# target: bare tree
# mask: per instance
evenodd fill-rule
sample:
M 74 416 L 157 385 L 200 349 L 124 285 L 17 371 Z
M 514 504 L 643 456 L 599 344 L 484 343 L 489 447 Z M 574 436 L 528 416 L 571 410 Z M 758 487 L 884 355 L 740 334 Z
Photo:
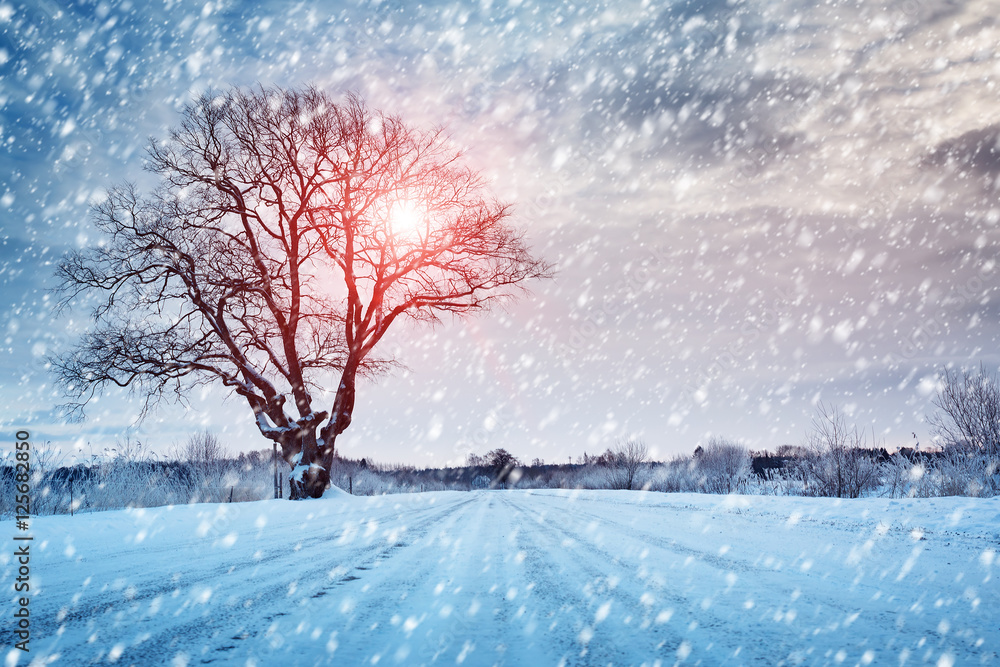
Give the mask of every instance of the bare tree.
M 440 132 L 420 133 L 406 127 L 399 119 L 371 111 L 354 97 L 343 108 L 340 120 L 347 176 L 326 190 L 336 205 L 332 216 L 316 225 L 328 256 L 340 270 L 345 296 L 344 328 L 346 355 L 329 422 L 321 430 L 323 464 L 333 456 L 335 438 L 351 424 L 355 400 L 357 375 L 391 325 L 402 318 L 435 323 L 443 313 L 478 312 L 513 296 L 511 290 L 529 279 L 547 276 L 550 266 L 530 255 L 521 234 L 505 224 L 510 207 L 485 197 L 484 185 L 478 174 L 460 165 L 459 156 L 450 149 Z
M 980 452 L 990 458 L 1000 458 L 1000 383 L 995 373 L 989 373 L 982 365 L 978 374 L 944 368 L 943 386 L 933 402 L 938 411 L 927 419 L 936 433 L 945 445 L 971 449 Z
M 952 483 L 965 489 L 962 493 L 968 493 L 970 488 L 980 489 L 974 495 L 994 495 L 1000 492 L 1000 381 L 995 373 L 990 373 L 982 365 L 978 373 L 945 369 L 942 388 L 933 402 L 938 411 L 927 418 L 937 436 L 941 439 L 945 450 L 943 458 L 939 459 L 939 467 L 947 467 L 955 479 Z
M 441 132 L 415 131 L 397 118 L 370 110 L 355 96 L 340 104 L 318 90 L 237 90 L 206 94 L 185 109 L 181 123 L 166 142 L 152 142 L 147 167 L 161 182 L 153 193 L 144 196 L 131 184 L 118 185 L 94 211 L 95 223 L 105 236 L 100 246 L 66 256 L 58 270 L 65 306 L 84 293 L 100 294 L 93 329 L 70 354 L 52 361 L 76 411 L 109 386 L 127 387 L 145 397 L 144 411 L 166 396 L 182 400 L 191 386 L 219 382 L 247 401 L 262 435 L 278 443 L 292 470 L 290 498 L 319 497 L 329 484 L 336 437 L 351 424 L 358 378 L 387 369 L 394 360 L 377 357 L 375 348 L 396 320 L 436 321 L 441 313 L 478 312 L 513 296 L 525 280 L 548 275 L 549 266 L 531 256 L 522 236 L 507 224 L 510 208 L 487 197 L 480 176 L 463 166 Z M 332 409 L 317 410 L 313 394 L 334 374 Z
M 206 465 L 216 464 L 226 459 L 225 449 L 217 436 L 209 431 L 205 430 L 189 437 L 187 441 L 179 453 L 182 460 L 192 463 Z
M 223 473 L 227 466 L 225 447 L 217 436 L 206 429 L 190 436 L 178 453 L 178 458 L 187 463 L 196 476 L 201 479 L 201 484 L 205 485 L 207 479 L 212 478 L 212 483 L 218 483 Z
M 520 465 L 518 458 L 503 448 L 498 448 L 486 453 L 485 458 L 487 465 L 493 469 L 494 477 L 493 483 L 501 488 L 505 488 L 507 483 L 516 467 Z
M 877 486 L 879 479 L 879 467 L 873 457 L 864 432 L 855 425 L 849 425 L 844 415 L 836 408 L 820 403 L 808 438 L 809 448 L 808 454 L 796 463 L 806 485 L 805 493 L 819 496 L 856 498 Z M 872 448 L 875 443 L 873 435 Z
M 616 442 L 615 447 L 610 450 L 608 480 L 609 488 L 631 490 L 635 487 L 638 473 L 647 461 L 649 456 L 648 448 L 641 440 L 630 438 L 625 438 Z

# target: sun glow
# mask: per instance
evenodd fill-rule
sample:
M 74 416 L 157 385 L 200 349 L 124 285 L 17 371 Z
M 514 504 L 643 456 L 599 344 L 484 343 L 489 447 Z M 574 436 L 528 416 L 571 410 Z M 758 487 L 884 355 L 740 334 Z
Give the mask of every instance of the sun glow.
M 424 224 L 424 216 L 418 207 L 411 202 L 405 201 L 399 201 L 394 204 L 389 212 L 389 221 L 393 233 L 397 235 L 409 236 L 419 234 Z

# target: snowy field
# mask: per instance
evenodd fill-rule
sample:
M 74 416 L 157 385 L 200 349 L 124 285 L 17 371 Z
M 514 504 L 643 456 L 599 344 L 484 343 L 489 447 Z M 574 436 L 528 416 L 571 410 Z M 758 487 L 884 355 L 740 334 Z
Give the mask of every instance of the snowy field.
M 839 500 L 627 492 L 479 491 L 357 498 L 340 494 L 319 501 L 200 505 L 38 518 L 32 522 L 32 658 L 39 664 L 199 665 L 371 665 L 844 664 L 1000 665 L 1000 499 Z M 0 558 L 4 589 L 12 599 L 16 564 L 7 548 Z M 9 619 L 3 623 L 4 652 L 13 647 Z M 6 664 L 26 663 L 19 651 L 8 652 Z

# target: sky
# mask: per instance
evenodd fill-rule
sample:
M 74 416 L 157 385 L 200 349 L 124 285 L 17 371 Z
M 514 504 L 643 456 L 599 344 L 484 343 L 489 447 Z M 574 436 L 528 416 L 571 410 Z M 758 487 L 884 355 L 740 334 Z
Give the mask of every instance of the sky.
M 361 386 L 353 424 L 337 443 L 344 455 L 417 465 L 441 465 L 503 446 L 524 460 L 560 462 L 603 451 L 622 438 L 641 438 L 659 459 L 688 454 L 712 437 L 732 438 L 758 450 L 805 442 L 819 402 L 837 407 L 873 440 L 890 447 L 933 443 L 926 421 L 945 366 L 999 368 L 1000 301 L 997 256 L 1000 226 L 1000 3 L 915 0 L 888 3 L 767 1 L 402 3 L 64 2 L 0 3 L 0 328 L 4 335 L 0 395 L 5 432 L 25 428 L 75 461 L 137 439 L 163 457 L 200 429 L 212 430 L 232 452 L 271 447 L 254 428 L 248 408 L 218 389 L 193 392 L 185 405 L 165 405 L 139 423 L 139 397 L 110 393 L 91 406 L 85 422 L 65 424 L 46 357 L 66 350 L 89 323 L 86 307 L 54 315 L 54 266 L 67 250 L 100 242 L 87 212 L 104 190 L 127 179 L 149 188 L 154 182 L 142 169 L 145 146 L 178 122 L 184 105 L 207 89 L 252 85 L 317 86 L 336 96 L 355 90 L 370 104 L 421 128 L 443 126 L 500 198 L 515 204 L 513 222 L 557 271 L 508 309 L 425 328 L 401 326 L 384 342 L 407 368 Z

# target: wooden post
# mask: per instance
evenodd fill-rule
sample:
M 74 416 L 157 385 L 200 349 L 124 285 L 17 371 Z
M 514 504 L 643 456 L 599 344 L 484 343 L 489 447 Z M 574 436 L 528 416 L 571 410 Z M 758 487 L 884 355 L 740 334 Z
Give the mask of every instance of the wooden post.
M 74 503 L 73 475 L 71 471 L 69 479 L 70 501 L 70 508 L 71 516 L 75 515 L 73 507 Z
M 277 442 L 273 442 L 273 454 L 274 476 L 274 498 L 277 499 L 281 497 L 281 485 L 279 481 L 277 457 Z
M 349 476 L 349 492 L 352 496 L 353 494 L 353 481 L 352 476 Z

